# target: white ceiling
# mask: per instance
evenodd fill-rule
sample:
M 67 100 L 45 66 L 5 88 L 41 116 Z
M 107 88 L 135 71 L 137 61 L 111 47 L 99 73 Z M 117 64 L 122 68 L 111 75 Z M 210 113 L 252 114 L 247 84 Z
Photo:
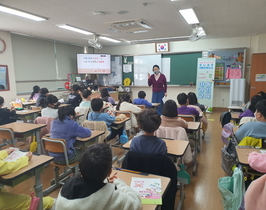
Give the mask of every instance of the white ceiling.
M 189 26 L 179 13 L 178 10 L 193 7 L 196 14 L 207 35 L 204 39 L 213 38 L 220 38 L 246 36 L 266 33 L 266 0 L 179 0 L 175 1 L 165 0 L 0 0 L 0 4 L 18 9 L 48 18 L 50 18 L 46 21 L 38 22 L 29 20 L 0 12 L 0 30 L 13 32 L 71 43 L 84 46 L 88 46 L 87 40 L 92 38 L 92 35 L 84 35 L 56 27 L 57 24 L 67 24 L 99 34 L 123 41 L 122 43 L 116 44 L 100 40 L 100 42 L 103 46 L 120 45 L 128 45 L 128 41 L 146 39 L 153 39 L 170 37 L 187 36 L 191 35 L 191 26 Z M 129 34 L 124 32 L 118 33 L 111 32 L 105 23 L 112 21 L 121 21 L 140 18 L 151 24 L 154 28 L 147 33 Z M 94 11 L 103 11 L 106 15 L 94 15 Z M 128 11 L 128 13 L 121 15 L 116 12 L 122 10 Z M 148 3 L 146 7 L 141 6 L 144 2 Z

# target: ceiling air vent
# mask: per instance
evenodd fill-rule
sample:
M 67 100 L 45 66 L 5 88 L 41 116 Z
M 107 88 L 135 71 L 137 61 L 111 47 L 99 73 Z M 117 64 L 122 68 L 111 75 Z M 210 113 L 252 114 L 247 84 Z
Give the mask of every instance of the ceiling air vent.
M 104 24 L 108 25 L 111 28 L 118 31 L 124 32 L 128 32 L 143 31 L 148 29 L 152 29 L 152 26 L 148 23 L 145 21 L 141 19 L 134 19 L 132 20 L 119 21 L 113 22 L 108 22 Z

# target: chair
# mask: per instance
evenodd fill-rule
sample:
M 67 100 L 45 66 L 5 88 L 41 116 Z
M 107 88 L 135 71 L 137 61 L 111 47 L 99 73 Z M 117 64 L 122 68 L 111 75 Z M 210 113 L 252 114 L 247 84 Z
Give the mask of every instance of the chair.
M 79 117 L 77 121 L 79 124 L 82 124 L 84 121 L 88 119 L 88 115 L 90 111 L 90 108 L 86 107 L 76 107 L 75 110 L 76 113 L 83 114 L 83 116 Z
M 43 109 L 41 107 L 37 106 L 30 106 L 31 110 L 36 110 L 41 111 Z
M 11 102 L 11 106 L 13 106 L 16 110 L 16 108 L 23 109 L 23 104 L 20 102 Z
M 196 120 L 194 115 L 185 115 L 179 114 L 178 117 L 180 117 L 186 121 L 189 122 L 195 122 Z
M 105 133 L 99 137 L 98 138 L 98 143 L 102 143 L 107 141 L 108 136 L 110 135 L 110 131 L 108 129 L 105 121 L 90 121 L 86 120 L 82 122 L 82 126 L 85 127 L 86 127 L 92 130 L 97 130 L 104 131 Z
M 63 139 L 57 139 L 45 137 L 43 137 L 42 140 L 43 148 L 49 152 L 60 153 L 64 153 L 64 154 L 66 165 L 61 165 L 57 164 L 52 161 L 51 163 L 54 167 L 54 174 L 55 178 L 51 182 L 51 186 L 43 191 L 44 196 L 48 195 L 51 192 L 62 185 L 64 185 L 63 181 L 67 179 L 69 174 L 74 173 L 72 174 L 77 174 L 78 170 L 78 166 L 79 162 L 76 162 L 70 165 L 69 162 L 67 154 L 67 150 L 66 141 Z M 64 173 L 63 173 L 59 175 L 59 170 L 60 168 L 69 169 L 71 169 L 71 171 L 64 170 Z
M 134 114 L 130 111 L 115 111 L 114 114 L 116 116 L 120 115 L 118 114 L 123 114 L 127 117 L 131 119 L 125 123 L 128 123 L 126 124 L 130 123 L 130 128 L 132 128 L 132 114 Z
M 163 197 L 162 198 L 163 201 L 162 210 L 173 210 L 174 208 L 175 200 L 177 189 L 177 171 L 175 166 L 169 157 L 165 155 L 150 155 L 132 152 L 133 151 L 129 151 L 126 155 L 122 164 L 122 168 L 142 172 L 168 177 L 172 180 L 171 181 Z
M 0 147 L 3 147 L 7 145 L 12 144 L 14 147 L 16 142 L 13 130 L 10 128 L 0 128 L 0 138 L 3 142 L 4 143 L 0 144 Z
M 136 105 L 143 110 L 147 107 L 144 105 Z
M 160 126 L 155 133 L 156 136 L 162 138 L 166 138 L 176 140 L 183 140 L 188 141 L 188 137 L 186 132 L 184 128 L 180 127 L 168 127 Z M 188 163 L 192 161 L 193 160 L 192 155 L 191 149 L 190 145 L 189 145 L 184 155 L 184 159 L 183 159 L 185 163 Z

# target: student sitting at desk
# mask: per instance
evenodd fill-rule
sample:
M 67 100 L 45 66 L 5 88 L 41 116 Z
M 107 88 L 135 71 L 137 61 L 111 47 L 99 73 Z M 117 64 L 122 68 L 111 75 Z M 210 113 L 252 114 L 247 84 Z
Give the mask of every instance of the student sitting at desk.
M 160 154 L 165 155 L 167 154 L 167 150 L 166 143 L 161 139 L 155 136 L 154 133 L 159 127 L 161 124 L 161 118 L 157 111 L 153 109 L 147 109 L 140 113 L 137 118 L 140 129 L 142 129 L 144 133 L 144 134 L 133 138 L 130 147 L 130 151 L 143 154 L 155 154 L 153 155 Z
M 80 160 L 82 151 L 81 149 L 76 149 L 74 148 L 74 144 L 76 141 L 76 137 L 80 137 L 83 138 L 91 136 L 91 130 L 87 128 L 80 126 L 76 121 L 72 120 L 75 115 L 75 112 L 73 107 L 69 106 L 65 106 L 63 107 L 59 107 L 58 112 L 58 118 L 57 118 L 52 121 L 50 133 L 50 137 L 53 138 L 59 139 L 63 139 L 66 141 L 67 147 L 67 152 L 69 161 L 69 165 L 70 164 L 74 163 Z M 49 152 L 50 156 L 54 157 L 54 161 L 56 164 L 65 165 L 65 158 L 63 153 L 57 153 Z
M 104 101 L 111 103 L 112 105 L 115 104 L 115 100 L 111 97 L 107 88 L 103 88 L 101 91 L 101 99 Z
M 199 112 L 193 107 L 188 107 L 188 102 L 189 104 L 188 97 L 185 93 L 181 93 L 177 96 L 177 100 L 180 106 L 179 108 L 178 106 L 178 113 L 182 115 L 182 114 L 187 115 L 195 115 L 193 116 L 197 117 L 199 116 Z
M 255 114 L 256 109 L 255 107 L 258 102 L 259 101 L 263 99 L 262 96 L 258 95 L 254 95 L 251 99 L 251 102 L 247 110 L 240 114 L 239 117 L 239 118 L 246 117 L 254 117 L 254 112 Z
M 83 107 L 90 108 L 91 106 L 91 94 L 92 94 L 91 90 L 86 89 L 82 91 L 83 100 L 80 104 L 79 107 Z
M 36 84 L 33 88 L 33 93 L 32 91 L 31 95 L 29 99 L 29 101 L 36 101 L 38 98 L 40 94 L 39 91 L 40 93 L 40 87 L 37 85 Z
M 240 126 L 235 135 L 238 140 L 242 140 L 244 137 L 248 137 L 261 138 L 266 139 L 266 99 L 262 99 L 264 100 L 260 100 L 256 105 L 256 109 L 255 116 L 258 121 L 251 121 L 244 124 Z
M 23 194 L 16 194 L 8 193 L 5 188 L 0 188 L 0 209 L 21 210 L 27 210 L 30 208 L 31 198 L 30 196 Z M 5 161 L 4 158 L 5 158 L 15 150 L 13 149 L 8 149 L 0 151 L 0 176 L 14 172 L 28 165 L 29 162 L 32 157 L 32 153 L 30 152 L 28 153 L 24 156 L 16 160 L 17 161 L 9 162 Z M 44 209 L 50 209 L 53 207 L 54 203 L 54 199 L 48 196 L 43 198 L 43 203 Z
M 16 120 L 16 110 L 15 112 L 14 107 L 12 107 L 10 108 L 12 109 L 2 108 L 4 103 L 4 98 L 0 96 L 0 125 L 9 124 L 7 123 L 15 122 Z
M 91 104 L 92 112 L 89 113 L 88 118 L 89 121 L 104 121 L 106 124 L 109 131 L 111 131 L 111 133 L 108 138 L 108 140 L 113 138 L 117 136 L 117 135 L 121 136 L 123 131 L 123 127 L 122 127 L 118 129 L 114 129 L 110 126 L 116 121 L 116 118 L 112 115 L 107 114 L 109 113 L 104 113 L 103 110 L 103 103 L 102 99 L 98 98 L 94 98 L 93 100 L 92 98 Z
M 189 92 L 187 96 L 188 96 L 189 104 L 190 105 L 198 106 L 201 110 L 203 113 L 205 110 L 205 106 L 202 104 L 198 103 L 198 100 L 196 94 L 193 92 Z
M 178 117 L 178 113 L 177 106 L 176 102 L 173 100 L 167 100 L 164 105 L 163 107 L 161 119 L 161 126 L 168 127 L 182 127 L 186 129 L 188 127 L 188 123 L 184 120 L 182 118 Z
M 148 102 L 145 98 L 146 97 L 146 93 L 143 91 L 139 91 L 138 96 L 138 98 L 136 99 L 134 99 L 134 104 L 139 105 L 145 105 L 145 108 L 150 108 L 152 107 L 152 103 Z
M 40 103 L 43 98 L 45 99 L 49 94 L 49 90 L 46 88 L 41 88 L 40 90 L 40 94 L 38 98 L 37 97 L 36 106 L 40 106 Z
M 72 87 L 72 91 L 69 95 L 69 99 L 67 103 L 68 104 L 72 104 L 70 105 L 74 108 L 78 106 L 79 106 L 80 102 L 81 104 L 82 99 L 80 95 L 80 86 L 78 84 L 74 84 Z
M 42 107 L 41 116 L 44 117 L 48 117 L 57 118 L 58 116 L 58 105 L 59 107 L 58 99 L 57 97 L 51 94 L 44 98 L 40 101 L 40 106 Z
M 131 118 L 130 120 L 126 122 L 126 130 L 131 130 L 131 124 L 133 128 L 137 128 L 138 127 L 136 118 L 135 114 L 137 114 L 141 112 L 142 111 L 141 108 L 140 108 L 133 104 L 132 103 L 131 99 L 129 94 L 124 94 L 120 99 L 120 100 L 117 106 L 116 105 L 116 110 L 123 111 L 131 111 L 132 113 Z
M 67 181 L 59 193 L 56 204 L 56 210 L 71 210 L 75 209 L 82 210 L 138 210 L 142 209 L 141 199 L 139 193 L 133 190 L 133 189 L 126 185 L 124 181 L 118 178 L 115 174 L 111 177 L 109 177 L 112 171 L 112 152 L 108 144 L 96 144 L 88 147 L 82 156 L 79 166 L 81 175 L 68 179 Z M 109 183 L 105 183 L 106 177 Z

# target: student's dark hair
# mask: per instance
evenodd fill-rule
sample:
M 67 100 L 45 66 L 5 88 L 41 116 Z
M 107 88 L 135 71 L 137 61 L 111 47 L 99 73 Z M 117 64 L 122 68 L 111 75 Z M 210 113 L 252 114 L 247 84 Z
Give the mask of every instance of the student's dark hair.
M 198 100 L 196 94 L 193 92 L 189 92 L 187 96 L 188 96 L 189 104 L 190 105 L 197 105 L 198 104 Z
M 80 86 L 78 84 L 74 84 L 72 87 L 72 90 L 75 92 L 79 90 L 80 90 Z
M 256 105 L 259 101 L 263 99 L 264 98 L 260 95 L 255 95 L 251 98 L 251 102 L 250 105 L 248 109 L 252 111 L 254 114 L 256 110 Z
M 160 116 L 155 109 L 147 109 L 138 114 L 138 115 L 137 119 L 139 127 L 144 131 L 148 133 L 152 133 L 158 129 L 161 124 L 161 118 Z
M 33 86 L 33 92 L 32 92 L 30 97 L 29 100 L 33 99 L 33 97 L 35 93 L 39 93 L 40 89 L 41 88 L 37 85 L 34 85 L 36 86 Z
M 40 90 L 40 94 L 44 95 L 50 92 L 49 91 L 47 88 L 41 88 Z
M 154 65 L 152 69 L 153 70 L 156 66 L 159 70 L 161 68 L 157 65 Z
M 265 119 L 266 119 L 266 99 L 262 99 L 264 100 L 260 100 L 256 105 L 256 111 L 262 114 Z
M 109 92 L 107 88 L 103 88 L 101 91 L 101 97 L 102 99 L 110 97 Z
M 132 103 L 131 99 L 129 94 L 123 94 L 119 101 L 119 102 L 116 107 L 116 110 L 120 110 L 120 106 L 122 102 L 127 102 Z
M 107 177 L 109 172 L 110 172 L 112 165 L 112 152 L 109 145 L 107 144 L 102 143 L 100 144 L 95 144 L 88 147 L 83 154 L 79 163 L 79 168 L 83 179 L 87 180 L 91 180 L 101 182 Z
M 178 93 L 177 100 L 180 105 L 182 105 L 186 104 L 188 97 L 185 93 L 180 93 L 179 95 Z
M 0 105 L 3 105 L 4 103 L 4 99 L 1 95 L 0 97 Z
M 146 93 L 143 91 L 139 91 L 138 93 L 138 97 L 143 99 L 144 98 L 146 97 Z
M 50 104 L 54 105 L 53 104 L 58 102 L 58 98 L 54 95 L 50 94 L 45 98 L 42 98 L 40 101 L 40 106 L 43 108 L 45 108 Z
M 83 89 L 82 96 L 85 98 L 87 98 L 93 93 L 89 90 L 85 89 L 84 91 Z
M 59 107 L 58 112 L 58 119 L 63 122 L 64 119 L 68 116 L 75 116 L 75 112 L 73 107 L 71 106 L 62 106 L 64 107 Z
M 166 101 L 163 107 L 162 114 L 163 116 L 170 117 L 177 117 L 178 115 L 177 105 L 175 101 L 170 99 Z
M 266 93 L 264 91 L 260 91 L 256 94 L 259 95 L 261 95 L 263 99 L 266 99 Z
M 102 99 L 98 98 L 94 98 L 93 100 L 92 98 L 91 105 L 92 110 L 97 112 L 100 111 L 103 106 L 103 102 Z

